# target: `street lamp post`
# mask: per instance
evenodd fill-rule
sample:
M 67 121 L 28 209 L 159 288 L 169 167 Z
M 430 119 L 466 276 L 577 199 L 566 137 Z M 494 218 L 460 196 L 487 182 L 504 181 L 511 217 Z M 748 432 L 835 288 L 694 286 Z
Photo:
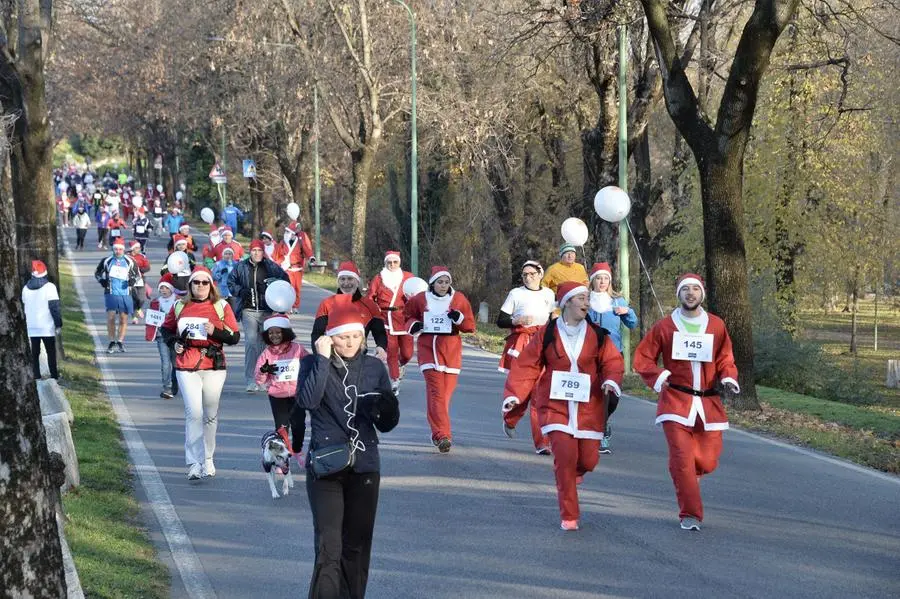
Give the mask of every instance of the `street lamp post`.
M 321 259 L 320 234 L 320 180 L 319 157 L 319 129 L 318 106 L 318 88 L 317 83 L 314 86 L 314 178 L 315 182 L 314 195 L 315 223 L 315 256 L 317 264 Z
M 416 64 L 416 27 L 415 16 L 409 5 L 402 0 L 393 0 L 404 7 L 408 14 L 410 25 L 410 61 L 411 83 L 411 140 L 410 205 L 411 229 L 410 247 L 411 261 L 411 271 L 414 275 L 418 275 L 418 181 L 417 128 L 416 89 L 417 85 Z
M 618 186 L 627 192 L 628 186 L 627 121 L 627 28 L 624 24 L 619 26 L 619 45 L 618 96 L 619 101 L 618 115 Z M 625 298 L 629 298 L 630 292 L 629 254 L 628 240 L 629 230 L 626 216 L 619 224 L 619 258 L 618 263 L 620 292 Z M 622 340 L 626 371 L 631 371 L 630 331 L 623 326 Z

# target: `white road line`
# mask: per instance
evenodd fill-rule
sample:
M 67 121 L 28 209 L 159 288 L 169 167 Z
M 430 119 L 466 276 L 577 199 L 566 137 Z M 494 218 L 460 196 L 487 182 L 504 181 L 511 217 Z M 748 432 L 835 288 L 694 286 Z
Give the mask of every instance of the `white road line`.
M 158 521 L 185 588 L 190 597 L 198 599 L 216 598 L 215 593 L 180 519 L 172 503 L 159 473 L 136 428 L 106 361 L 103 344 L 99 336 L 79 278 L 78 267 L 75 262 L 64 230 L 58 233 L 63 236 L 65 255 L 71 266 L 74 282 L 86 323 L 94 341 L 95 353 L 102 380 L 115 413 L 131 459 L 150 505 Z

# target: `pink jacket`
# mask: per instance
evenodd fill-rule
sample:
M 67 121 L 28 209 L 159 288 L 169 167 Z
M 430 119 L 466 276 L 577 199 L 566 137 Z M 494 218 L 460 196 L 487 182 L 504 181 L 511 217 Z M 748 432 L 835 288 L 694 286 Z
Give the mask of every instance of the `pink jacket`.
M 266 346 L 256 364 L 256 383 L 267 388 L 268 395 L 278 398 L 294 398 L 296 391 L 300 360 L 309 354 L 297 340 L 292 342 Z M 280 371 L 276 374 L 263 374 L 258 371 L 266 362 L 276 365 Z

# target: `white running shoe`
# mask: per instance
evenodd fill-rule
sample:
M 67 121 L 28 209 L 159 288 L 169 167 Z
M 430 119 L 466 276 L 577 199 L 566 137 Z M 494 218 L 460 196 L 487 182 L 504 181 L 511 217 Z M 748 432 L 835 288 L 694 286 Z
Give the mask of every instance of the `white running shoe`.
M 401 365 L 399 368 L 399 375 L 397 381 L 399 381 L 403 379 L 405 375 L 406 365 Z
M 204 478 L 209 477 L 215 477 L 216 473 L 216 469 L 212 458 L 209 458 L 205 460 L 202 472 L 202 475 Z
M 253 393 L 257 391 L 257 385 L 254 383 L 248 383 L 245 389 L 246 393 Z
M 201 465 L 199 463 L 195 463 L 190 465 L 187 475 L 188 480 L 199 480 L 203 474 Z
M 700 531 L 701 527 L 700 522 L 698 519 L 691 517 L 687 517 L 681 519 L 680 525 L 681 529 L 685 530 L 694 531 Z

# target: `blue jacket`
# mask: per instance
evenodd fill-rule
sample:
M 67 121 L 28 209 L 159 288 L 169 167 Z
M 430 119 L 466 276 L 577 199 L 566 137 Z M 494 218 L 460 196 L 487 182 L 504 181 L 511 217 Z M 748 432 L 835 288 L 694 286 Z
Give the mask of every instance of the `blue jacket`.
M 296 399 L 298 408 L 309 410 L 311 424 L 310 451 L 351 441 L 351 432 L 347 423 L 348 417 L 343 408 L 348 404 L 349 387 L 356 386 L 357 400 L 355 415 L 351 423 L 359 432 L 357 439 L 359 443 L 352 468 L 357 473 L 378 472 L 380 468 L 377 431 L 388 432 L 394 428 L 399 420 L 399 403 L 392 391 L 387 370 L 379 359 L 368 355 L 363 351 L 353 358 L 341 360 L 313 354 L 306 356 L 301 360 Z M 310 470 L 309 452 L 307 458 L 307 469 Z
M 213 277 L 219 290 L 221 296 L 224 298 L 230 297 L 232 295 L 228 285 L 228 277 L 234 269 L 237 263 L 234 261 L 227 261 L 223 259 L 215 263 L 212 272 Z
M 238 232 L 238 220 L 243 219 L 244 215 L 242 211 L 237 206 L 229 205 L 223 211 L 220 216 L 223 222 L 230 227 L 235 234 Z
M 171 235 L 178 233 L 180 227 L 184 221 L 183 215 L 172 215 L 170 214 L 167 219 L 166 224 L 168 231 Z
M 228 276 L 227 285 L 230 292 L 236 300 L 233 306 L 236 318 L 240 319 L 240 315 L 245 306 L 252 306 L 255 301 L 256 309 L 267 311 L 271 311 L 265 299 L 265 290 L 269 280 L 276 279 L 289 281 L 288 276 L 280 266 L 265 256 L 259 264 L 259 268 L 264 268 L 263 276 L 256 280 L 259 284 L 254 289 L 251 283 L 254 278 L 253 271 L 256 265 L 249 259 L 236 262 L 234 268 Z
M 623 349 L 621 329 L 622 324 L 629 329 L 634 329 L 638 323 L 638 319 L 633 309 L 629 307 L 627 302 L 623 297 L 612 298 L 612 307 L 628 307 L 628 313 L 621 316 L 617 315 L 612 311 L 600 313 L 592 309 L 588 311 L 588 316 L 592 321 L 608 331 L 610 338 L 621 353 Z

